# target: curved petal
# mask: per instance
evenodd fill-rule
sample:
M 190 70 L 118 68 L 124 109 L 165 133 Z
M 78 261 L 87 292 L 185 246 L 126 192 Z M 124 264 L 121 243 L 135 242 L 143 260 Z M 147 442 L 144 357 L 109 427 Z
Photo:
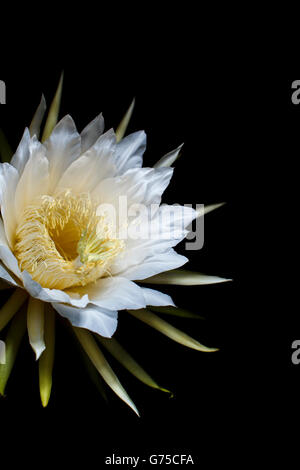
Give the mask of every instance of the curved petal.
M 104 119 L 102 113 L 101 113 L 92 121 L 85 127 L 81 133 L 81 153 L 85 153 L 89 148 L 93 146 L 99 137 L 103 134 L 104 128 Z
M 30 156 L 30 144 L 31 140 L 30 135 L 28 128 L 26 128 L 23 135 L 15 154 L 13 156 L 11 160 L 11 165 L 12 165 L 17 169 L 20 176 L 22 175 L 25 166 Z
M 0 217 L 0 258 L 6 267 L 14 274 L 19 278 L 21 279 L 21 272 L 18 265 L 17 259 L 16 259 L 8 245 L 8 242 L 5 233 L 4 224 Z
M 64 172 L 74 160 L 78 158 L 81 152 L 81 143 L 80 136 L 77 131 L 73 119 L 68 114 L 56 125 L 49 138 L 45 143 L 45 145 L 47 152 L 47 157 L 49 161 L 50 185 L 49 191 L 52 191 Z
M 193 208 L 177 205 L 161 205 L 150 221 L 150 216 L 145 220 L 140 225 L 141 230 L 138 237 L 133 238 L 129 236 L 125 239 L 126 245 L 122 257 L 118 257 L 109 270 L 114 274 L 122 273 L 136 266 L 141 265 L 147 259 L 166 252 L 185 238 L 188 232 L 186 228 L 196 216 L 196 212 Z M 128 229 L 128 234 L 131 234 L 130 225 Z
M 18 221 L 24 210 L 36 197 L 43 194 L 47 194 L 49 181 L 49 163 L 45 155 L 45 148 L 35 137 L 31 140 L 30 149 L 30 157 L 24 168 L 24 169 L 16 188 L 15 199 L 15 205 L 16 221 Z
M 83 308 L 87 305 L 89 301 L 88 297 L 84 292 L 82 296 L 77 295 L 71 296 L 67 293 L 63 291 L 55 289 L 44 288 L 37 282 L 33 280 L 31 276 L 27 271 L 23 271 L 21 275 L 23 282 L 25 288 L 31 296 L 42 301 L 51 303 L 56 302 L 60 302 L 69 304 L 76 307 Z
M 96 143 L 83 155 L 71 164 L 66 170 L 57 185 L 56 191 L 60 191 L 62 189 L 72 188 L 74 192 L 81 193 L 81 192 L 92 191 L 102 179 L 115 175 L 116 171 L 113 156 L 116 145 L 116 138 L 113 130 L 111 130 L 100 136 Z
M 81 288 L 76 288 L 77 293 L 87 293 L 90 303 L 91 303 L 100 307 L 112 310 L 121 310 L 129 308 L 141 308 L 146 305 L 142 289 L 133 282 L 127 279 L 120 277 L 112 277 L 110 278 L 102 278 L 95 282 Z
M 146 288 L 142 288 L 143 293 L 145 300 L 146 305 L 149 306 L 171 306 L 175 307 L 175 305 L 171 297 L 168 295 L 156 290 Z
M 18 287 L 19 287 L 19 285 L 16 281 L 10 274 L 2 263 L 1 261 L 0 263 L 0 279 L 5 281 L 7 283 L 6 287 L 8 288 L 13 286 Z
M 189 260 L 185 256 L 179 255 L 175 250 L 171 249 L 163 253 L 160 253 L 152 255 L 144 259 L 142 263 L 130 267 L 121 273 L 117 272 L 117 265 L 116 263 L 114 269 L 111 270 L 112 274 L 118 274 L 128 279 L 133 280 L 142 280 L 150 277 L 162 272 L 164 272 L 180 267 L 185 264 Z
M 13 246 L 13 240 L 15 232 L 16 226 L 15 209 L 14 205 L 15 195 L 16 188 L 19 180 L 19 173 L 15 167 L 7 163 L 2 163 L 4 164 L 0 164 L 0 200 L 1 212 L 4 223 L 6 237 L 10 246 Z
M 101 308 L 95 305 L 89 305 L 84 308 L 77 308 L 62 304 L 56 303 L 51 304 L 59 314 L 69 320 L 73 326 L 84 328 L 96 333 L 102 336 L 110 338 L 114 333 L 117 327 L 117 322 L 118 312 Z
M 126 197 L 127 205 L 129 209 L 131 204 L 142 204 L 149 207 L 152 204 L 159 204 L 161 200 L 162 195 L 169 183 L 173 173 L 173 168 L 167 168 L 156 169 L 148 168 L 134 168 L 119 176 L 105 179 L 98 184 L 92 193 L 93 196 L 98 203 L 110 203 L 118 210 L 119 207 L 120 197 Z
M 146 135 L 144 131 L 139 131 L 129 135 L 123 139 L 119 142 L 116 149 L 116 153 L 115 157 L 118 170 L 118 174 L 122 174 L 129 169 L 138 167 L 139 169 L 142 165 L 143 161 L 143 155 L 145 151 L 146 147 Z

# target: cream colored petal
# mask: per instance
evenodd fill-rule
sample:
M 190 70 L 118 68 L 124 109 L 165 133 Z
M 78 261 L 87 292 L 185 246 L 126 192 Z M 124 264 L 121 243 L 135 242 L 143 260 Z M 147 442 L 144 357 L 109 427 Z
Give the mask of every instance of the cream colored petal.
M 7 163 L 3 163 L 5 164 L 0 164 L 0 200 L 1 212 L 4 224 L 5 232 L 6 237 L 8 241 L 10 247 L 12 247 L 16 228 L 16 222 L 14 202 L 16 189 L 19 180 L 19 176 L 18 172 L 15 167 Z
M 204 352 L 214 352 L 218 350 L 214 348 L 209 348 L 201 344 L 196 340 L 190 337 L 190 336 L 171 325 L 150 311 L 146 309 L 140 310 L 130 310 L 129 313 L 138 319 L 160 332 L 168 337 L 174 341 L 193 349 Z
M 46 103 L 44 95 L 42 95 L 41 100 L 37 109 L 35 113 L 29 128 L 30 134 L 32 136 L 36 135 L 37 138 L 39 138 L 40 132 L 40 128 L 46 109 Z
M 55 95 L 50 107 L 47 119 L 45 125 L 43 134 L 42 138 L 42 142 L 46 141 L 50 136 L 58 120 L 58 118 L 60 107 L 62 91 L 64 74 L 62 72 L 59 82 Z
M 169 167 L 175 162 L 178 157 L 180 153 L 180 151 L 183 146 L 183 144 L 182 144 L 174 150 L 170 152 L 165 155 L 154 165 L 153 166 L 154 168 Z
M 27 326 L 28 330 L 29 342 L 36 355 L 36 360 L 38 360 L 42 353 L 46 349 L 44 338 L 44 303 L 34 298 L 30 297 L 28 302 L 27 319 Z
M 49 163 L 45 155 L 45 147 L 39 143 L 35 137 L 31 140 L 30 149 L 30 157 L 25 167 L 16 189 L 15 198 L 15 210 L 17 223 L 18 223 L 25 208 L 33 202 L 36 197 L 45 194 L 47 194 L 49 185 Z
M 134 98 L 128 109 L 118 127 L 116 131 L 117 141 L 119 141 L 123 138 L 125 134 L 132 115 L 135 104 L 135 98 Z
M 91 334 L 85 330 L 78 328 L 74 328 L 75 333 L 82 346 L 92 362 L 98 371 L 105 381 L 118 396 L 130 407 L 134 410 L 137 415 L 139 415 L 136 407 L 126 392 L 108 363 L 100 349 L 99 349 L 95 340 Z
M 185 285 L 189 286 L 198 285 L 204 285 L 222 283 L 231 281 L 231 279 L 227 279 L 223 278 L 190 271 L 186 270 L 174 270 L 162 273 L 161 273 L 139 282 L 143 282 L 153 284 L 164 284 Z

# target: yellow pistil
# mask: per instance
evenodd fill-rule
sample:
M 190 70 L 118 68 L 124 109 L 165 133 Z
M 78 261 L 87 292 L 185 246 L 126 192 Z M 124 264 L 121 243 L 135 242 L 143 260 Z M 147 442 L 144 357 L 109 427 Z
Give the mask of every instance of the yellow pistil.
M 96 215 L 96 208 L 88 194 L 73 195 L 70 191 L 66 191 L 56 196 L 43 196 L 39 198 L 31 205 L 27 207 L 17 228 L 14 249 L 14 253 L 19 263 L 20 269 L 28 271 L 34 279 L 44 287 L 62 289 L 78 286 L 84 286 L 109 273 L 109 267 L 114 259 L 123 249 L 124 242 L 112 237 L 110 227 L 105 217 Z

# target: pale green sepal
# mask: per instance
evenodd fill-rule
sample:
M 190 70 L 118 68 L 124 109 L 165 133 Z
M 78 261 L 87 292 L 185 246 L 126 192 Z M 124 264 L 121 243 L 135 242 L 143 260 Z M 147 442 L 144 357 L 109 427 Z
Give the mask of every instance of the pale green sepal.
M 0 331 L 4 328 L 17 312 L 22 305 L 25 301 L 27 299 L 28 295 L 26 291 L 22 289 L 16 289 L 9 299 L 7 301 L 2 307 L 0 310 Z
M 14 318 L 10 326 L 5 340 L 6 350 L 6 364 L 0 364 L 0 395 L 4 395 L 6 385 L 13 367 L 21 342 L 26 330 L 26 311 L 23 307 Z
M 171 306 L 158 306 L 160 307 L 152 306 L 148 306 L 148 310 L 149 309 L 154 312 L 170 315 L 180 317 L 194 319 L 203 320 L 206 319 L 202 316 L 184 309 Z
M 180 269 L 175 269 L 158 274 L 146 279 L 138 281 L 142 283 L 158 284 L 181 285 L 189 286 L 198 285 L 205 285 L 222 283 L 231 281 L 232 280 L 215 276 L 212 276 L 201 273 Z
M 146 309 L 141 309 L 139 310 L 128 310 L 129 313 L 135 317 L 168 337 L 174 341 L 193 349 L 204 352 L 214 352 L 219 349 L 213 348 L 209 348 L 203 345 L 185 333 L 179 330 L 156 315 L 152 312 Z
M 132 115 L 135 104 L 135 97 L 123 118 L 118 127 L 115 134 L 116 134 L 116 139 L 118 143 L 122 138 L 123 138 L 125 134 Z
M 133 409 L 138 416 L 139 416 L 138 410 L 132 401 L 123 387 L 99 348 L 94 338 L 90 332 L 84 329 L 76 327 L 73 327 L 76 335 L 79 341 L 90 359 L 98 371 L 105 381 L 110 387 L 129 407 Z
M 132 374 L 138 379 L 145 384 L 151 387 L 168 393 L 172 395 L 172 392 L 159 386 L 149 375 L 135 360 L 123 347 L 115 338 L 106 338 L 99 336 L 96 337 L 102 345 L 107 349 L 114 358 L 118 361 Z
M 42 121 L 43 120 L 46 109 L 46 103 L 44 95 L 42 95 L 41 100 L 37 109 L 34 115 L 30 125 L 29 128 L 30 136 L 36 135 L 38 139 L 40 134 L 40 129 Z
M 45 124 L 44 131 L 42 137 L 42 142 L 46 141 L 50 136 L 56 124 L 57 124 L 60 107 L 62 91 L 64 73 L 62 72 L 56 92 L 53 100 L 50 107 L 47 119 Z
M 205 206 L 197 210 L 197 218 L 207 214 L 225 205 L 227 203 L 223 202 L 221 203 L 207 205 L 203 205 Z
M 51 306 L 47 305 L 45 308 L 44 337 L 44 339 L 46 348 L 39 359 L 39 385 L 41 402 L 43 407 L 47 406 L 50 398 L 52 387 L 52 374 L 54 361 L 55 347 L 55 312 Z

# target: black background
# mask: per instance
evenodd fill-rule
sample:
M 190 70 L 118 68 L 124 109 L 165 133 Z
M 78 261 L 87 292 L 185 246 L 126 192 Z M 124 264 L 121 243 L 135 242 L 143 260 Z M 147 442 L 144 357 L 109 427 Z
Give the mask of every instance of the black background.
M 87 467 L 103 468 L 105 457 L 114 454 L 148 456 L 155 453 L 176 453 L 191 454 L 198 465 L 206 461 L 211 469 L 221 464 L 239 462 L 238 450 L 245 450 L 244 458 L 250 459 L 264 443 L 264 429 L 272 423 L 270 409 L 270 366 L 264 350 L 260 349 L 262 318 L 260 308 L 253 309 L 256 283 L 252 278 L 247 293 L 243 286 L 252 247 L 244 236 L 253 230 L 252 219 L 246 223 L 244 217 L 249 197 L 249 183 L 256 189 L 256 181 L 252 179 L 252 168 L 258 161 L 253 142 L 261 131 L 261 116 L 253 120 L 251 101 L 260 85 L 257 77 L 249 77 L 235 61 L 231 64 L 226 56 L 218 57 L 219 63 L 204 61 L 197 48 L 180 50 L 166 42 L 161 48 L 148 49 L 141 55 L 136 45 L 121 52 L 102 49 L 97 56 L 80 51 L 78 56 L 67 48 L 62 59 L 48 53 L 46 60 L 36 63 L 32 56 L 27 66 L 19 66 L 19 54 L 6 66 L 2 63 L 0 79 L 5 81 L 7 88 L 7 104 L 0 107 L 0 124 L 13 147 L 17 146 L 25 126 L 29 124 L 43 91 L 49 105 L 62 69 L 65 73 L 61 115 L 71 114 L 80 130 L 102 110 L 107 129 L 117 125 L 135 95 L 136 107 L 128 132 L 144 129 L 149 137 L 143 165 L 152 165 L 165 153 L 184 142 L 182 157 L 176 162 L 174 176 L 163 200 L 170 203 L 210 203 L 226 201 L 227 205 L 205 217 L 205 243 L 202 250 L 188 253 L 190 269 L 231 278 L 234 282 L 216 286 L 161 288 L 171 294 L 176 304 L 199 313 L 205 317 L 203 321 L 167 317 L 169 321 L 207 345 L 219 347 L 220 351 L 213 354 L 199 353 L 174 343 L 126 314 L 120 313 L 117 337 L 161 385 L 173 391 L 174 398 L 146 387 L 127 374 L 118 364 L 110 361 L 141 413 L 140 419 L 110 392 L 108 406 L 103 400 L 87 375 L 75 342 L 65 324 L 57 320 L 57 348 L 52 396 L 47 409 L 41 407 L 39 399 L 37 364 L 25 340 L 7 387 L 7 396 L 0 401 L 2 451 L 9 449 L 11 460 L 22 458 L 34 462 L 34 449 L 39 449 L 46 459 L 60 464 L 64 461 L 73 463 L 83 456 Z M 183 254 L 183 244 L 177 248 Z

